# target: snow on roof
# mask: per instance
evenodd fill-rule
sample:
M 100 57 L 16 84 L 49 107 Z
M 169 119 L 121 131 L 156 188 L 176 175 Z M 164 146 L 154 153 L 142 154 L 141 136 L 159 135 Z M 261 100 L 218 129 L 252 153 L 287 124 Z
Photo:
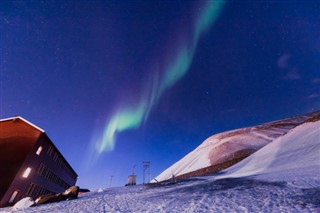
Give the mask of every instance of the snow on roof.
M 43 133 L 45 132 L 44 130 L 32 123 L 28 121 L 20 116 L 14 116 L 16 117 L 4 118 L 6 119 L 1 119 L 0 122 L 4 122 L 6 121 L 19 119 L 31 126 L 35 128 Z

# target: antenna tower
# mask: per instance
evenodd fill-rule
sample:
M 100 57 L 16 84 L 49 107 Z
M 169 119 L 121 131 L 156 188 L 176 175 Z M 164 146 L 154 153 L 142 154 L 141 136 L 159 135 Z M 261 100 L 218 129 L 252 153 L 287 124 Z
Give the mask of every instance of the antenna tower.
M 143 164 L 143 184 L 151 182 L 150 181 L 150 162 L 148 161 L 144 161 L 142 162 Z

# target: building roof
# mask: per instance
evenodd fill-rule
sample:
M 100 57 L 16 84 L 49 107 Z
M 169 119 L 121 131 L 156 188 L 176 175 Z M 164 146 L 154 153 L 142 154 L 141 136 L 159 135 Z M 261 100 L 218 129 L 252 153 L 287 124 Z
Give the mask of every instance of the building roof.
M 4 122 L 7 121 L 20 119 L 21 120 L 33 127 L 43 133 L 45 132 L 44 130 L 32 123 L 28 121 L 20 116 L 17 116 L 8 118 L 2 119 L 0 119 L 0 122 Z
M 7 189 L 14 178 L 19 169 L 32 149 L 35 145 L 41 135 L 47 138 L 47 140 L 56 150 L 65 161 L 68 167 L 77 175 L 77 174 L 63 156 L 47 135 L 44 130 L 40 128 L 32 123 L 19 116 L 3 119 L 0 120 L 0 160 L 1 164 L 0 169 L 0 199 Z M 14 141 L 14 146 L 11 145 Z
M 44 130 L 36 125 L 32 123 L 20 116 L 16 116 L 12 117 L 3 119 L 0 119 L 0 124 L 7 121 L 18 121 L 20 120 L 32 127 L 39 132 L 44 134 L 44 135 L 55 149 L 59 152 L 60 156 L 67 162 L 67 164 L 74 173 L 77 174 L 74 170 L 69 164 L 59 150 L 55 145 L 50 139 Z M 0 140 L 1 138 L 1 127 L 0 125 Z M 27 133 L 30 134 L 30 133 L 31 132 Z

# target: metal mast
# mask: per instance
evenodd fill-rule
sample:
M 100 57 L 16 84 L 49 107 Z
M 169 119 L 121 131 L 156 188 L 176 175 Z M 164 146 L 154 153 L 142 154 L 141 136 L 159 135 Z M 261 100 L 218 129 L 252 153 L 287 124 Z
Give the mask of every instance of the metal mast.
M 112 174 L 110 177 L 109 188 L 111 188 L 112 182 L 114 176 Z
M 143 164 L 143 184 L 151 182 L 150 181 L 150 162 L 148 161 L 144 161 L 142 162 Z

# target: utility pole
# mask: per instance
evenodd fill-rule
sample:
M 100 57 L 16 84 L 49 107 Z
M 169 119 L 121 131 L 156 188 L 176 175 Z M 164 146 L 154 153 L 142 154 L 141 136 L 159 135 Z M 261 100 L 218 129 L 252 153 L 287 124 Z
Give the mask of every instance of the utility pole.
M 150 162 L 148 161 L 144 161 L 142 162 L 143 164 L 143 184 L 151 182 L 150 181 Z M 146 180 L 147 177 L 147 182 Z
M 132 175 L 135 175 L 135 171 L 136 165 L 134 163 L 132 170 Z
M 111 174 L 109 184 L 109 188 L 111 188 L 112 182 L 114 176 L 112 175 Z

